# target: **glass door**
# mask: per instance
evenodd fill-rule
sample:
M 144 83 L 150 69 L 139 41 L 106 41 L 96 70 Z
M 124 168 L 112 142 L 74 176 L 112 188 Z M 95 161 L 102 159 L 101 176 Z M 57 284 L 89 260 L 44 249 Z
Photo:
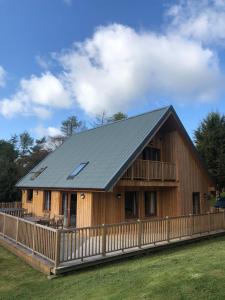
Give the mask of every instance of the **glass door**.
M 77 193 L 71 193 L 70 198 L 70 226 L 76 226 L 76 222 L 77 210 Z
M 67 226 L 69 225 L 68 222 L 68 193 L 64 192 L 62 194 L 62 214 L 64 217 L 64 224 L 62 225 Z

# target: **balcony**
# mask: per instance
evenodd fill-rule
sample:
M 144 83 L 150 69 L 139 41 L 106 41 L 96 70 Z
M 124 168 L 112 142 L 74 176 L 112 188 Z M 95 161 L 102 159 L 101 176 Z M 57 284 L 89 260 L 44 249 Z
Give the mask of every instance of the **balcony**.
M 175 181 L 177 180 L 177 176 L 176 165 L 175 163 L 156 161 L 142 160 L 136 160 L 133 165 L 129 168 L 123 176 L 122 179 L 125 180 L 132 180 L 151 181 Z

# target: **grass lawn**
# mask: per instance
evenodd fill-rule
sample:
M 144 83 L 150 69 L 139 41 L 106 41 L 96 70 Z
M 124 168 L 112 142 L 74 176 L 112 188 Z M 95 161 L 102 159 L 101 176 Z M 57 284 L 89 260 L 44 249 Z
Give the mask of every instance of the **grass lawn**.
M 0 299 L 80 299 L 99 299 L 169 299 L 225 299 L 225 236 L 207 241 L 203 241 L 198 243 L 169 250 L 156 254 L 128 260 L 75 273 L 52 280 L 48 280 L 46 276 L 34 270 L 19 259 L 4 249 L 0 247 Z

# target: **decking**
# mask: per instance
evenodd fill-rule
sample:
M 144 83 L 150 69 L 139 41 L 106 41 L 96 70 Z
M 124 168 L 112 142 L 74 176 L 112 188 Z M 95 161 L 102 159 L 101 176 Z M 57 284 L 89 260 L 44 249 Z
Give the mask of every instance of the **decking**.
M 29 259 L 39 261 L 40 266 L 43 263 L 49 266 L 50 273 L 56 274 L 92 265 L 97 264 L 148 251 L 153 251 L 169 245 L 173 245 L 217 234 L 225 234 L 225 212 L 210 213 L 206 214 L 143 220 L 117 224 L 104 225 L 92 227 L 68 229 L 56 229 L 37 224 L 27 221 L 22 218 L 0 212 L 0 240 L 2 244 L 11 245 L 11 250 L 14 246 L 18 254 L 20 250 L 29 256 Z M 40 270 L 44 270 L 43 266 Z

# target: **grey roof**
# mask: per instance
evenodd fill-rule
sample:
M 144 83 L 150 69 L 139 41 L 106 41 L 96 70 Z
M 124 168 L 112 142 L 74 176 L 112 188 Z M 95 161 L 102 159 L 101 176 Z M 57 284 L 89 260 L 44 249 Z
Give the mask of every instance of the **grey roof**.
M 30 172 L 17 183 L 17 187 L 36 188 L 55 188 L 78 189 L 92 189 L 109 190 L 117 181 L 129 165 L 153 135 L 156 129 L 163 120 L 173 108 L 170 106 L 133 117 L 127 119 L 75 134 L 66 140 L 60 147 L 50 154 L 42 161 Z M 68 175 L 82 162 L 89 162 L 87 166 L 76 176 L 72 179 L 67 179 Z M 45 167 L 47 167 L 36 179 L 31 180 L 33 173 Z

